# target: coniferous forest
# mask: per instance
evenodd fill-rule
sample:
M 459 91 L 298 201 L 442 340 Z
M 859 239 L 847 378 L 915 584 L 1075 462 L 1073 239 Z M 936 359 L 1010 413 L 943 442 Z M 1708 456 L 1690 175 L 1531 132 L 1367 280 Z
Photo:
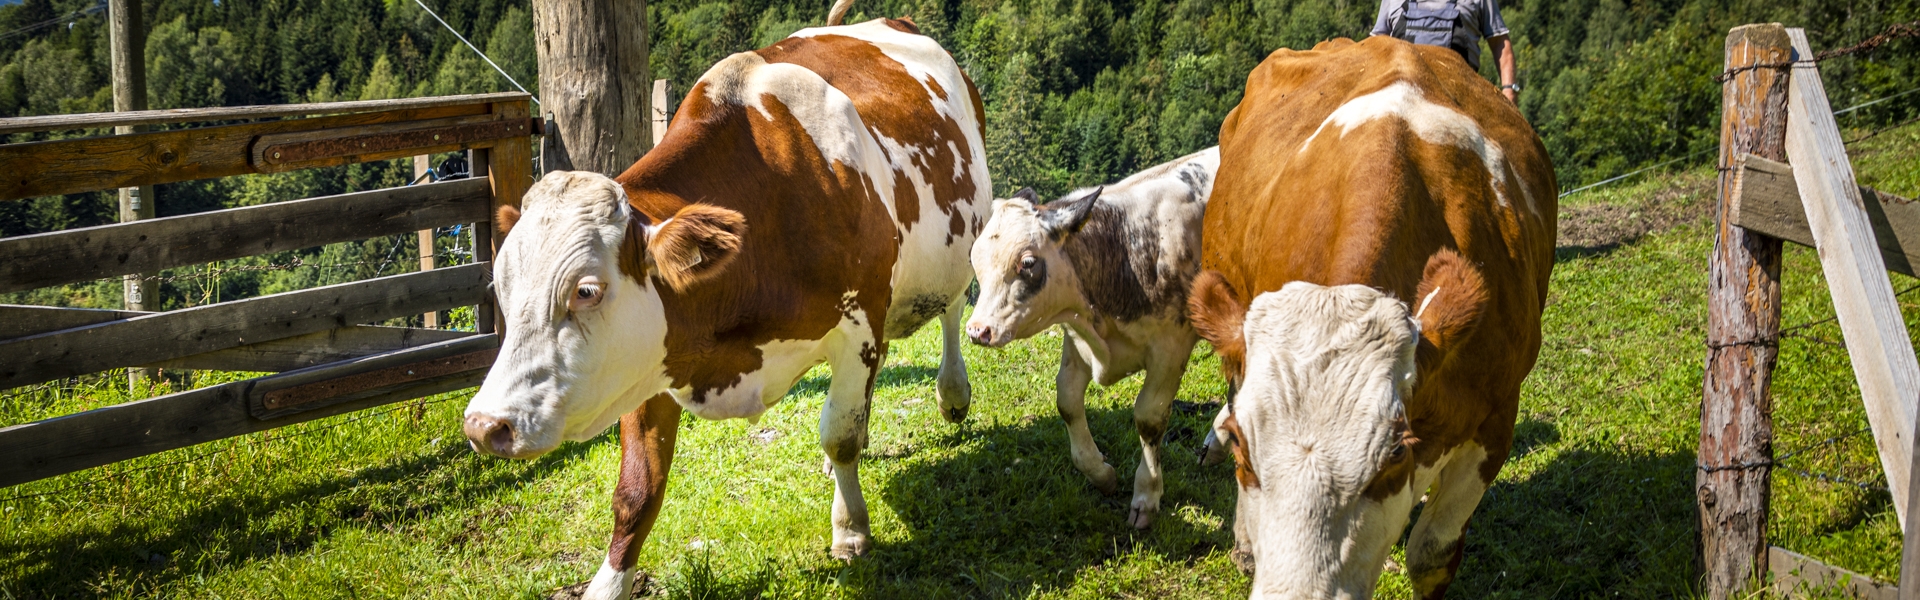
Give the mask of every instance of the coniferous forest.
M 956 56 L 986 98 L 989 162 L 999 194 L 1029 185 L 1048 195 L 1117 178 L 1214 143 L 1219 123 L 1238 100 L 1246 73 L 1274 48 L 1308 48 L 1322 39 L 1365 36 L 1379 5 L 1355 0 L 862 0 L 848 20 L 908 15 Z M 1521 107 L 1545 140 L 1565 189 L 1679 158 L 1674 169 L 1711 162 L 1717 138 L 1720 63 L 1725 30 L 1737 24 L 1774 21 L 1806 28 L 1816 51 L 1851 45 L 1896 24 L 1920 20 L 1920 4 L 1911 0 L 1515 0 L 1502 7 L 1518 49 Z M 513 90 L 512 86 L 411 0 L 149 0 L 143 3 L 150 107 L 174 108 L 392 98 Z M 108 42 L 103 0 L 26 0 L 0 8 L 0 117 L 110 110 Z M 671 80 L 676 94 L 686 90 L 708 66 L 730 53 L 756 48 L 825 19 L 826 0 L 656 0 L 650 4 L 653 76 Z M 399 162 L 175 184 L 158 190 L 161 216 L 402 184 L 410 170 Z M 537 90 L 535 50 L 528 0 L 428 0 L 429 5 L 528 88 Z M 1821 64 L 1834 107 L 1846 107 L 1920 88 L 1920 40 L 1908 40 Z M 93 193 L 0 204 L 0 237 L 112 222 L 117 212 L 110 194 Z M 248 295 L 364 277 L 362 273 L 268 272 L 222 278 L 224 290 L 162 290 L 167 297 Z M 1842 127 L 1868 127 L 1905 120 L 1920 111 L 1920 93 L 1847 114 Z M 118 293 L 101 286 L 35 294 L 36 303 L 112 306 Z M 398 238 L 309 252 L 390 254 Z

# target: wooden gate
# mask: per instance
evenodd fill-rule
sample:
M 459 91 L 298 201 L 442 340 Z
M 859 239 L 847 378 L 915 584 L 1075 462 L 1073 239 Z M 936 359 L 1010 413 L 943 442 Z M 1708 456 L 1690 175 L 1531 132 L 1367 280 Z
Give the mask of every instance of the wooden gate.
M 0 390 L 119 368 L 141 366 L 279 372 L 273 375 L 196 389 L 0 429 L 0 488 L 131 458 L 477 385 L 493 361 L 498 343 L 488 289 L 494 211 L 518 201 L 532 182 L 532 137 L 541 124 L 530 116 L 527 94 L 509 93 L 404 100 L 65 115 L 0 120 L 0 134 L 142 125 L 229 124 L 0 145 L 0 201 L 248 174 L 280 172 L 471 149 L 473 178 L 338 195 L 0 239 L 0 292 L 12 292 L 469 223 L 474 234 L 474 263 L 162 312 L 139 312 L 0 305 Z M 476 332 L 361 325 L 460 306 L 475 306 Z

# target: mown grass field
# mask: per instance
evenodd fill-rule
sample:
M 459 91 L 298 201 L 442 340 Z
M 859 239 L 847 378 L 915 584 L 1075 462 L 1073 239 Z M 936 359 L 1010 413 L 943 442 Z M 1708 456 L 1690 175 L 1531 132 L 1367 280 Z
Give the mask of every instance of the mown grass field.
M 879 382 L 862 474 L 878 545 L 869 556 L 847 565 L 826 556 L 831 484 L 822 474 L 816 433 L 827 373 L 817 369 L 759 423 L 685 420 L 667 505 L 641 559 L 645 593 L 674 598 L 1216 598 L 1244 596 L 1249 582 L 1227 562 L 1234 488 L 1228 467 L 1199 468 L 1193 453 L 1224 390 L 1212 355 L 1197 351 L 1179 395 L 1162 517 L 1149 532 L 1125 526 L 1126 495 L 1102 496 L 1071 468 L 1051 395 L 1060 337 L 1053 333 L 997 351 L 967 347 L 976 397 L 969 424 L 950 426 L 936 415 L 932 378 L 938 358 L 938 327 L 931 326 L 895 346 Z M 603 558 L 619 448 L 610 434 L 526 463 L 483 458 L 469 450 L 458 429 L 466 394 L 454 394 L 144 458 L 0 491 L 0 598 L 134 597 L 281 598 L 538 598 L 590 576 Z M 1475 516 L 1454 598 L 1688 597 L 1694 595 L 1694 459 L 1704 347 L 1705 260 L 1711 245 L 1712 170 L 1703 169 L 1567 198 L 1540 363 L 1526 385 L 1513 457 Z M 1772 525 L 1776 544 L 1888 581 L 1898 579 L 1899 533 L 1865 420 L 1814 252 L 1790 246 L 1785 270 L 1786 338 L 1775 383 L 1778 455 L 1811 447 L 1787 461 L 1790 467 L 1865 487 L 1776 471 Z M 104 376 L 0 398 L 0 426 L 127 401 L 123 377 Z M 1853 147 L 1863 182 L 1903 195 L 1920 196 L 1920 126 L 1880 134 Z M 1089 393 L 1089 416 L 1095 437 L 1124 476 L 1139 461 L 1129 413 L 1138 378 Z M 1406 598 L 1406 577 L 1391 571 L 1382 577 L 1381 597 Z M 1920 333 L 1918 292 L 1903 297 L 1911 333 Z M 1895 275 L 1896 291 L 1920 283 Z M 200 374 L 202 384 L 238 375 Z

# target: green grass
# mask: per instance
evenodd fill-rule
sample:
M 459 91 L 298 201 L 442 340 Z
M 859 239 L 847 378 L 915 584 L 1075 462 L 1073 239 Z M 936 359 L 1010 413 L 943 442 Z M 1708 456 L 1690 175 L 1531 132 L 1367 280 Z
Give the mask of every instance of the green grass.
M 1175 413 L 1163 515 L 1152 530 L 1138 533 L 1124 524 L 1127 497 L 1099 495 L 1068 462 L 1066 437 L 1052 406 L 1052 381 L 1060 338 L 1053 333 L 997 351 L 967 347 L 977 402 L 967 426 L 948 425 L 936 414 L 932 379 L 938 355 L 938 326 L 895 344 L 879 383 L 862 476 L 878 545 L 850 566 L 827 557 L 832 482 L 822 474 L 816 430 L 827 375 L 818 369 L 758 423 L 685 420 L 666 508 L 640 559 L 648 591 L 676 598 L 1215 598 L 1244 596 L 1249 582 L 1227 562 L 1234 490 L 1227 467 L 1199 468 L 1192 458 L 1212 407 Z M 534 598 L 591 576 L 603 557 L 619 448 L 609 434 L 527 463 L 479 457 L 467 448 L 457 423 L 467 396 L 456 394 L 157 455 L 0 491 L 0 598 L 167 596 L 227 598 L 444 597 Z M 1692 494 L 1704 334 L 1705 259 L 1710 248 L 1711 173 L 1694 171 L 1569 198 L 1564 211 L 1608 211 L 1653 225 L 1615 230 L 1559 251 L 1540 362 L 1525 388 L 1513 456 L 1474 519 L 1454 598 L 1684 597 L 1693 595 L 1696 528 Z M 1899 533 L 1889 495 L 1776 471 L 1771 526 L 1776 544 L 1888 581 L 1898 579 Z M 1823 322 L 1785 339 L 1774 386 L 1779 454 L 1863 428 L 1865 416 L 1836 325 Z M 123 378 L 102 377 L 0 398 L 0 424 L 12 424 L 127 401 Z M 1097 440 L 1124 476 L 1138 463 L 1130 413 L 1139 378 L 1089 393 L 1089 418 Z M 1913 196 L 1920 127 L 1880 134 L 1855 148 L 1863 180 Z M 1785 267 L 1785 323 L 1791 327 L 1833 315 L 1815 253 L 1790 246 Z M 1789 459 L 1793 468 L 1884 486 L 1870 437 L 1857 435 Z M 1224 394 L 1215 359 L 1203 349 L 1195 358 L 1178 397 L 1185 402 L 1216 402 Z M 1407 597 L 1405 576 L 1383 575 L 1381 597 Z M 1908 304 L 1910 333 L 1920 333 L 1919 306 Z M 1896 290 L 1918 283 L 1896 275 Z

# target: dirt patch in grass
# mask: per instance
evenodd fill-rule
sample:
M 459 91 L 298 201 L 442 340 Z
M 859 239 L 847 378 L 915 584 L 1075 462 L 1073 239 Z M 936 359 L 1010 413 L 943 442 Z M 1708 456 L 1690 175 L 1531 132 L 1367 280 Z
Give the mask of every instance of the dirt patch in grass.
M 1715 180 L 1708 172 L 1682 175 L 1672 179 L 1672 185 L 1652 190 L 1632 190 L 1614 195 L 1600 202 L 1561 207 L 1558 219 L 1558 248 L 1605 250 L 1634 241 L 1646 235 L 1705 220 L 1712 215 Z

